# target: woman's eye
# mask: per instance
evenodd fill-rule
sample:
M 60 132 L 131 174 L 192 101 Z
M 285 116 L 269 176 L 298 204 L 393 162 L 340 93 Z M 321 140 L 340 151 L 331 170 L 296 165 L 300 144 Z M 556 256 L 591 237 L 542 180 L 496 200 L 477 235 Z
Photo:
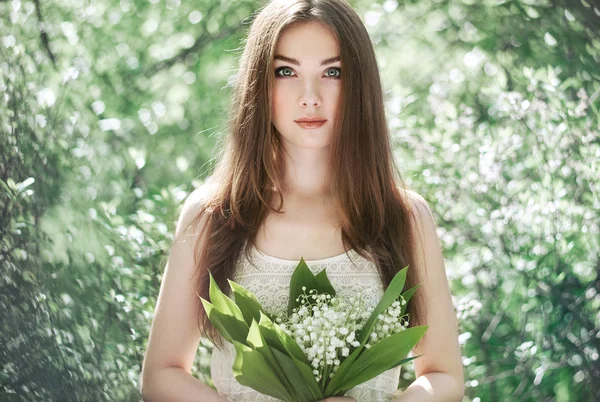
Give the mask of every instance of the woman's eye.
M 284 78 L 293 77 L 294 75 L 294 70 L 289 67 L 280 67 L 275 70 L 276 77 Z M 329 78 L 340 79 L 341 77 L 341 69 L 337 67 L 328 69 L 325 73 L 325 77 Z
M 331 68 L 327 70 L 326 75 L 327 77 L 336 78 L 341 78 L 341 69 L 336 67 L 335 68 Z
M 277 69 L 276 70 L 276 76 L 283 77 L 289 77 L 293 74 L 293 70 L 291 68 L 287 67 L 281 67 Z

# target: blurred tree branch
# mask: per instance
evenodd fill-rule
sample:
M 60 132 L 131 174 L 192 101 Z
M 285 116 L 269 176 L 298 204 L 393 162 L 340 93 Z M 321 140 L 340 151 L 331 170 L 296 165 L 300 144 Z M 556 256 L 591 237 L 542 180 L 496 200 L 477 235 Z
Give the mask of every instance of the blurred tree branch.
M 40 39 L 43 47 L 51 61 L 56 70 L 56 58 L 54 54 L 50 48 L 50 43 L 48 35 L 46 31 L 45 24 L 41 11 L 41 8 L 39 0 L 33 0 L 35 6 L 36 14 L 39 22 L 38 24 L 40 35 Z
M 237 31 L 238 27 L 234 27 L 228 26 L 220 31 L 216 36 L 211 36 L 207 34 L 203 34 L 197 37 L 191 47 L 184 49 L 179 53 L 171 58 L 158 62 L 146 70 L 144 74 L 147 77 L 151 76 L 162 70 L 167 69 L 180 62 L 184 61 L 189 55 L 200 52 L 205 47 L 213 41 L 220 40 L 225 38 L 233 34 Z M 216 2 L 207 10 L 205 20 L 210 20 L 210 19 L 220 3 Z
M 213 41 L 224 39 L 236 32 L 237 28 L 228 28 L 219 32 L 219 34 L 213 37 L 205 35 L 198 36 L 192 46 L 183 50 L 179 53 L 171 58 L 157 63 L 148 69 L 144 74 L 147 77 L 151 76 L 162 70 L 167 69 L 178 63 L 183 61 L 191 54 L 198 52 Z

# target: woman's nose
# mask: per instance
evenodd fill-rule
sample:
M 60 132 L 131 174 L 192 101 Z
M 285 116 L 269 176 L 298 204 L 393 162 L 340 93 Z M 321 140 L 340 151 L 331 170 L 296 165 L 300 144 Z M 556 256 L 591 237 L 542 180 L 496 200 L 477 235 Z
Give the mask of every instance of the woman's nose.
M 304 91 L 300 97 L 299 100 L 300 105 L 304 107 L 309 106 L 321 106 L 322 101 L 316 90 L 315 86 L 311 84 L 307 84 L 304 88 Z

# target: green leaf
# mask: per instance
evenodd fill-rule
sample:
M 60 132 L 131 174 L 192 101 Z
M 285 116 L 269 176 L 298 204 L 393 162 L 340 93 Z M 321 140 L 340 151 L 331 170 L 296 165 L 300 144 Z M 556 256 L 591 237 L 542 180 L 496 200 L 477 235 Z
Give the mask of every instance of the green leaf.
M 324 395 L 336 396 L 340 396 L 336 391 L 334 394 L 334 391 L 338 390 L 346 377 L 347 373 L 352 367 L 353 363 L 365 348 L 363 343 L 360 346 L 355 349 L 352 353 L 342 361 L 335 374 L 333 378 L 328 381 L 325 387 L 324 391 Z
M 295 340 L 278 326 L 271 321 L 266 315 L 261 313 L 261 317 L 259 323 L 263 337 L 265 338 L 269 345 L 275 347 L 280 351 L 310 367 L 310 363 L 302 350 Z
M 253 319 L 259 322 L 261 317 L 260 313 L 263 311 L 262 307 L 254 294 L 238 284 L 228 279 L 236 305 L 238 306 L 247 324 L 251 325 Z
M 256 320 L 252 320 L 247 339 L 247 344 L 249 345 L 260 353 L 271 368 L 280 381 L 289 392 L 295 402 L 300 400 L 298 394 L 299 390 L 296 390 L 292 382 L 292 377 L 297 374 L 288 370 L 280 365 L 278 359 L 276 359 L 271 350 L 271 349 L 263 337 L 261 333 L 260 329 Z
M 278 326 L 273 323 L 265 314 L 261 314 L 261 320 L 259 323 L 259 327 L 264 338 L 268 345 L 274 350 L 290 359 L 297 368 L 305 384 L 310 390 L 313 396 L 316 395 L 320 397 L 317 400 L 323 399 L 322 391 L 313 374 L 310 363 L 300 347 L 293 339 Z
M 216 329 L 224 338 L 230 342 L 237 341 L 245 344 L 249 329 L 244 320 L 240 320 L 235 317 L 228 315 L 222 313 L 215 308 L 213 304 L 200 297 L 207 316 Z
M 400 295 L 406 279 L 408 267 L 405 267 L 396 274 L 369 318 L 359 333 L 356 339 L 360 342 L 360 346 L 355 349 L 339 366 L 334 376 L 327 384 L 325 388 L 325 395 L 337 395 L 333 390 L 339 389 L 339 384 L 343 383 L 352 367 L 354 362 L 361 354 L 365 350 L 364 346 L 367 342 L 375 324 L 375 322 L 381 312 L 389 307 Z
M 379 315 L 393 303 L 393 301 L 397 299 L 401 293 L 405 283 L 408 267 L 408 266 L 398 272 L 394 277 L 377 305 L 369 318 L 363 327 L 359 332 L 357 339 L 361 344 L 361 345 L 366 343 L 371 333 L 377 319 Z
M 316 277 L 309 268 L 302 257 L 300 261 L 293 273 L 290 282 L 290 292 L 287 312 L 289 317 L 293 313 L 293 309 L 300 306 L 300 302 L 295 300 L 304 292 L 308 293 L 313 289 L 320 293 L 327 293 L 335 296 L 336 292 L 329 280 L 326 273 L 326 270 L 322 270 Z M 306 287 L 306 291 L 301 290 L 304 285 Z
M 250 387 L 259 392 L 272 397 L 289 402 L 293 401 L 292 397 L 289 393 L 261 354 L 256 350 L 237 341 L 232 341 L 236 350 L 236 355 L 232 368 L 235 379 L 242 385 Z
M 339 386 L 342 391 L 346 391 L 377 376 L 382 373 L 403 363 L 407 354 L 408 354 L 424 335 L 429 326 L 425 325 L 407 329 L 383 339 L 370 348 L 365 350 L 355 361 L 346 374 L 345 379 Z
M 269 346 L 265 341 L 261 334 L 257 323 L 253 320 L 248 337 L 248 341 L 255 350 L 259 351 L 273 370 L 292 397 L 294 402 L 312 402 L 312 395 L 308 387 L 303 384 L 301 373 L 290 358 L 276 349 Z M 278 357 L 273 354 L 276 353 Z
M 291 384 L 291 389 L 294 395 L 302 402 L 313 402 L 323 399 L 323 395 L 321 390 L 312 373 L 312 369 L 298 361 L 299 365 L 291 358 L 275 348 L 271 348 L 272 353 L 277 360 L 282 370 Z M 302 366 L 304 370 L 300 370 Z
M 402 306 L 401 307 L 401 312 L 400 316 L 404 315 L 408 305 L 408 303 L 416 291 L 416 290 L 422 286 L 422 284 L 417 284 L 417 285 L 410 289 L 404 292 L 402 295 L 406 303 Z
M 7 178 L 6 183 L 8 187 L 12 190 L 16 192 L 17 190 L 17 185 L 12 178 Z
M 217 310 L 223 314 L 235 317 L 235 318 L 243 321 L 244 317 L 239 307 L 228 297 L 221 291 L 218 285 L 214 279 L 211 273 L 209 272 L 210 283 L 209 290 L 210 300 L 213 305 Z
M 293 309 L 299 306 L 300 302 L 295 300 L 303 293 L 302 287 L 305 286 L 307 295 L 311 289 L 320 289 L 319 283 L 306 264 L 302 257 L 300 261 L 293 273 L 290 282 L 290 291 L 288 305 L 288 316 L 292 316 Z
M 30 177 L 25 180 L 17 185 L 17 194 L 21 193 L 22 192 L 28 187 L 35 182 L 35 179 L 32 177 Z
M 296 366 L 300 371 L 303 378 L 306 384 L 310 389 L 312 393 L 317 395 L 317 400 L 321 400 L 325 398 L 325 396 L 321 387 L 314 376 L 312 366 L 305 364 L 297 359 L 293 356 L 290 357 Z
M 13 192 L 13 191 L 10 187 L 5 181 L 0 178 L 0 186 L 8 193 L 12 194 Z
M 320 293 L 327 293 L 331 295 L 332 297 L 336 296 L 336 292 L 329 280 L 326 271 L 326 269 L 324 269 L 316 275 L 316 278 L 318 283 L 321 290 Z

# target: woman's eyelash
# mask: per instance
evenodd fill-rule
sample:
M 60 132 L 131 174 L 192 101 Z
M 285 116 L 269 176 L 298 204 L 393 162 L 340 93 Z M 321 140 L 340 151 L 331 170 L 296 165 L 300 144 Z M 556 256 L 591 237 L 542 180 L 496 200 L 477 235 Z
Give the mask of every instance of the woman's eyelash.
M 329 78 L 338 79 L 342 78 L 341 77 L 341 68 L 337 67 L 332 67 L 328 69 L 327 68 L 326 76 Z M 284 66 L 280 67 L 275 70 L 275 74 L 276 78 L 288 78 L 293 77 L 290 75 L 280 75 L 280 72 L 285 70 L 288 69 L 292 71 L 293 72 L 292 68 L 287 66 Z M 328 72 L 332 70 L 334 70 L 338 72 L 337 76 L 333 76 L 327 75 L 327 71 Z

